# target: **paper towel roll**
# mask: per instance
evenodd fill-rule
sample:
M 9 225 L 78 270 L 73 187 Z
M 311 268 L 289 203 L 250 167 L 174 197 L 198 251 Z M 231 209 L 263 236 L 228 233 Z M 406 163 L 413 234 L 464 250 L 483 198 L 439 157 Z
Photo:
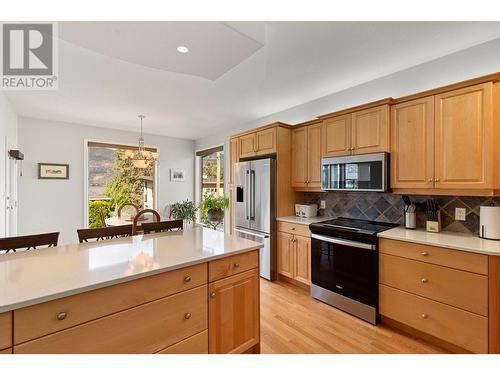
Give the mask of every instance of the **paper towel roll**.
M 488 239 L 500 240 L 500 207 L 490 206 L 480 206 L 480 217 L 479 236 L 483 238 Z

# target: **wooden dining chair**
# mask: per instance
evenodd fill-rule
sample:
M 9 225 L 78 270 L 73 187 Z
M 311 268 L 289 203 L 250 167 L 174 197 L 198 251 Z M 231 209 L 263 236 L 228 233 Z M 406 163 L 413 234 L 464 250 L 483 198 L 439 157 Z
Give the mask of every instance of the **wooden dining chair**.
M 125 207 L 125 209 L 130 207 L 133 209 L 134 215 L 138 215 L 136 214 L 140 211 L 140 207 L 133 203 L 124 203 L 118 208 L 117 215 L 119 217 L 121 217 L 122 211 Z
M 106 240 L 116 238 L 127 237 L 132 235 L 132 223 L 127 225 L 113 226 L 99 228 L 83 229 L 78 229 L 77 232 L 80 244 L 89 240 L 101 241 L 99 240 Z
M 41 234 L 20 236 L 12 237 L 0 238 L 0 251 L 5 251 L 6 254 L 11 251 L 16 252 L 16 250 L 22 249 L 27 250 L 36 249 L 41 246 L 52 247 L 57 246 L 58 242 L 59 232 L 54 232 L 50 233 L 45 233 Z
M 136 235 L 139 231 L 138 226 L 139 228 L 138 222 L 140 218 L 144 215 L 149 213 L 153 215 L 155 223 L 156 222 L 160 222 L 161 218 L 158 212 L 152 209 L 145 209 L 141 211 L 134 217 L 134 218 L 132 226 L 132 235 Z M 145 223 L 141 224 L 144 225 Z
M 175 230 L 183 230 L 183 220 L 167 220 L 169 221 L 164 221 L 149 223 L 142 223 L 142 230 L 144 234 L 148 234 L 152 232 L 155 233 L 170 231 Z

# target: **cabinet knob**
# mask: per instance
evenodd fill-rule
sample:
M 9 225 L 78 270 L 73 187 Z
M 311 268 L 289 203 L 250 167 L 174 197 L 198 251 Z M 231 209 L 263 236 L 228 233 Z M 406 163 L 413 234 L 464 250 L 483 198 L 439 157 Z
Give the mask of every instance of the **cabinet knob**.
M 438 182 L 439 182 L 439 178 L 437 178 L 433 181 Z
M 216 294 L 215 292 L 211 292 L 210 295 L 211 298 L 215 298 Z
M 65 312 L 61 312 L 57 314 L 57 319 L 61 321 L 65 319 L 67 317 L 67 313 Z
M 239 268 L 240 264 L 239 263 L 235 263 L 233 264 L 234 268 Z
M 430 178 L 429 177 L 428 182 L 433 182 L 433 180 L 434 179 Z
M 427 319 L 428 317 L 428 315 L 426 313 L 422 313 L 421 316 L 422 319 Z
M 186 277 L 185 275 L 184 282 L 190 282 L 191 280 L 191 276 L 187 275 Z
M 422 254 L 420 255 L 424 256 L 428 256 L 428 252 L 424 251 L 420 253 Z
M 191 316 L 191 312 L 190 314 L 189 312 L 185 314 L 184 317 L 186 320 L 190 319 L 192 315 Z
M 423 283 L 427 283 L 428 281 L 428 279 L 426 278 L 422 278 L 421 281 Z

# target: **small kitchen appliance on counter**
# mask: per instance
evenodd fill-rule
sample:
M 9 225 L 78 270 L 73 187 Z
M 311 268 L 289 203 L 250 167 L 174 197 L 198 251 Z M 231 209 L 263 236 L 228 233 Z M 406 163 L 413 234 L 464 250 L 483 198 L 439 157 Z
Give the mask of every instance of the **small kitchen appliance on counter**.
M 298 217 L 309 218 L 318 216 L 317 215 L 318 208 L 317 204 L 295 204 L 295 215 Z
M 480 206 L 480 216 L 479 235 L 481 238 L 495 240 L 500 240 L 500 206 L 490 206 Z

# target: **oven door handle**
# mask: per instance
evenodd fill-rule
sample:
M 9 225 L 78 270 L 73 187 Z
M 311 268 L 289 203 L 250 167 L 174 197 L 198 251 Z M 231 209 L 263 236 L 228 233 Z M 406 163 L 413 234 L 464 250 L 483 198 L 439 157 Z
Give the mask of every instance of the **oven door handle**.
M 315 234 L 311 234 L 311 237 L 318 240 L 336 244 L 353 247 L 365 249 L 370 250 L 376 250 L 376 245 L 375 245 L 348 240 L 331 237 Z

